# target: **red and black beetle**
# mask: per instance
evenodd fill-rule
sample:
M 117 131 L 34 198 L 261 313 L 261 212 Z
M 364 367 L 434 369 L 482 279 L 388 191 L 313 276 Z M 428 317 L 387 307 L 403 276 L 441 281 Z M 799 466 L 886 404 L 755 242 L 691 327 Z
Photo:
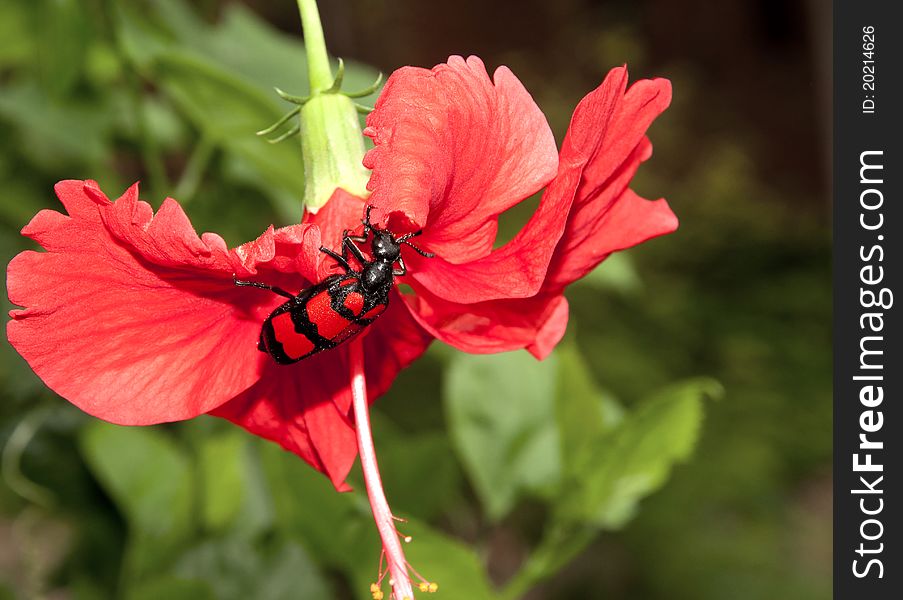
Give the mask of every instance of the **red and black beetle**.
M 258 346 L 259 350 L 269 354 L 278 364 L 291 364 L 321 351 L 333 348 L 358 334 L 375 320 L 387 308 L 394 277 L 406 274 L 406 267 L 401 256 L 401 244 L 406 244 L 425 257 L 435 256 L 409 243 L 410 238 L 420 235 L 420 231 L 396 237 L 391 231 L 373 226 L 370 222 L 371 207 L 367 206 L 363 235 L 353 236 L 346 230 L 343 234 L 341 255 L 322 246 L 319 250 L 330 256 L 345 270 L 344 274 L 331 275 L 318 284 L 305 289 L 294 295 L 280 288 L 257 282 L 235 280 L 235 285 L 264 289 L 290 299 L 273 311 L 263 323 Z M 356 243 L 367 243 L 372 232 L 373 236 L 371 243 L 372 260 L 368 260 Z M 348 263 L 349 251 L 360 265 L 360 270 L 356 270 Z

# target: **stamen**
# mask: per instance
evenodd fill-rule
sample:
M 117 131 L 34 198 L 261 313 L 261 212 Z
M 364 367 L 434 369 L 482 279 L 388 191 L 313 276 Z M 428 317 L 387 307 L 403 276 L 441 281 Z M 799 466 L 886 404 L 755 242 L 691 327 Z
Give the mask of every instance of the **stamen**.
M 407 568 L 423 583 L 429 584 L 430 582 L 425 578 L 410 565 L 410 563 L 406 563 Z
M 438 589 L 438 584 L 435 582 L 430 582 L 424 581 L 419 583 L 418 587 L 419 591 L 429 593 L 435 593 Z
M 379 563 L 378 570 L 378 578 L 377 583 L 381 584 L 387 572 L 384 570 L 385 550 L 381 550 Z
M 371 583 L 370 589 L 373 600 L 383 600 L 384 596 L 382 591 L 377 583 Z
M 407 535 L 396 529 L 397 535 L 406 543 L 411 543 L 414 537 Z M 405 520 L 396 518 L 393 515 L 393 520 L 398 521 L 406 522 Z

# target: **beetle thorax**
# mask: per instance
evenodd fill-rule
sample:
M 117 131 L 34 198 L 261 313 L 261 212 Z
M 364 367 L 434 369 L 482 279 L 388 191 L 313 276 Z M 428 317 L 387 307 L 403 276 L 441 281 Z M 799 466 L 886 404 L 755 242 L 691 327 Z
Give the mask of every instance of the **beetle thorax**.
M 400 246 L 391 233 L 384 231 L 377 231 L 374 236 L 371 247 L 374 258 L 379 261 L 386 261 L 391 264 L 397 260 L 400 255 Z
M 393 277 L 393 268 L 392 263 L 385 260 L 376 260 L 367 264 L 362 271 L 360 279 L 363 286 L 367 291 L 374 291 L 380 288 L 391 284 Z

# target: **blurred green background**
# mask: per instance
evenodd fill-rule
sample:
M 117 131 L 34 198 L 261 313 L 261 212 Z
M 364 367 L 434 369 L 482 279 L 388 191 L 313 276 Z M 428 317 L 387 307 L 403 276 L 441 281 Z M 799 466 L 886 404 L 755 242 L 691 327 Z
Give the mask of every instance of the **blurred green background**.
M 830 597 L 831 581 L 830 251 L 828 197 L 830 53 L 829 12 L 817 2 L 664 0 L 526 2 L 330 0 L 321 7 L 328 46 L 350 63 L 345 89 L 354 90 L 404 64 L 431 66 L 453 53 L 480 55 L 490 68 L 508 64 L 534 95 L 560 140 L 574 106 L 613 66 L 628 62 L 633 77 L 665 76 L 674 83 L 674 104 L 651 129 L 656 154 L 640 171 L 635 188 L 648 198 L 666 196 L 681 220 L 680 231 L 614 258 L 568 291 L 573 317 L 565 342 L 548 361 L 537 363 L 523 353 L 472 358 L 437 344 L 396 382 L 374 411 L 377 445 L 390 503 L 409 520 L 411 562 L 442 587 L 433 598 L 702 600 Z M 6 343 L 0 355 L 0 445 L 4 447 L 0 491 L 0 598 L 257 599 L 366 598 L 377 568 L 378 546 L 365 499 L 359 493 L 337 495 L 322 476 L 279 449 L 212 417 L 158 428 L 126 429 L 98 423 L 48 391 Z M 61 178 L 95 178 L 111 196 L 140 178 L 143 198 L 157 206 L 167 194 L 182 201 L 198 230 L 216 230 L 234 245 L 255 237 L 269 224 L 297 222 L 303 179 L 297 139 L 271 147 L 253 135 L 287 110 L 271 87 L 302 94 L 306 86 L 296 7 L 292 1 L 5 0 L 0 8 L 0 252 L 4 262 L 28 246 L 17 232 L 42 207 L 58 208 L 51 186 Z M 524 208 L 502 218 L 508 236 L 528 212 Z

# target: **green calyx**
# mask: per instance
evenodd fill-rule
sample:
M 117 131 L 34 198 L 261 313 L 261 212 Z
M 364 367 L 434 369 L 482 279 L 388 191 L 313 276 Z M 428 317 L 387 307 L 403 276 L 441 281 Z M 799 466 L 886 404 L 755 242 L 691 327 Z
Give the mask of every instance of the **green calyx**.
M 381 73 L 374 84 L 363 90 L 349 93 L 341 90 L 345 69 L 343 60 L 339 58 L 336 76 L 332 75 L 315 0 L 298 0 L 303 26 L 311 93 L 307 96 L 296 96 L 275 88 L 280 97 L 296 106 L 271 126 L 256 133 L 261 136 L 268 136 L 275 133 L 297 116 L 299 121 L 282 133 L 268 140 L 272 144 L 300 135 L 305 179 L 304 205 L 309 212 L 317 212 L 339 187 L 352 194 L 363 197 L 367 196 L 366 186 L 370 173 L 362 164 L 365 148 L 358 113 L 369 113 L 372 109 L 356 103 L 353 99 L 370 95 L 378 89 L 382 79 Z

